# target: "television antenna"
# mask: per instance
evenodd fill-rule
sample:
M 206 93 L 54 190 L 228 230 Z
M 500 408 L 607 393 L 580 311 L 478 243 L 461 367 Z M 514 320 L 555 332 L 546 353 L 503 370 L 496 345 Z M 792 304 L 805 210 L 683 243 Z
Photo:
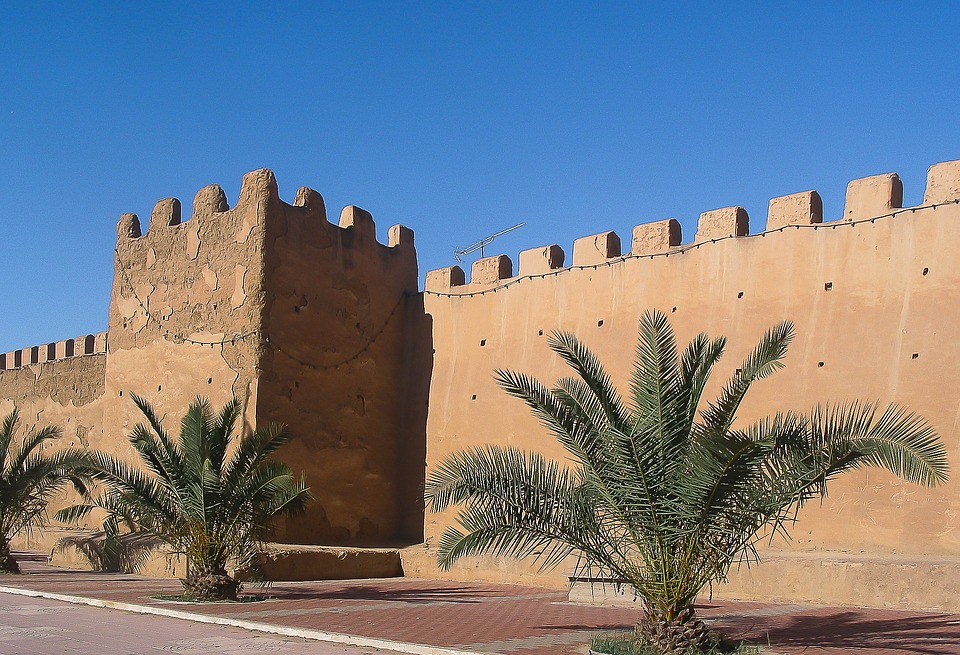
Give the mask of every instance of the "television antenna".
M 484 256 L 484 248 L 495 240 L 495 238 L 524 226 L 524 222 L 515 225 L 483 238 L 472 244 L 462 248 L 456 248 L 454 253 L 458 262 L 462 262 L 461 256 L 470 254 L 479 250 L 481 258 Z

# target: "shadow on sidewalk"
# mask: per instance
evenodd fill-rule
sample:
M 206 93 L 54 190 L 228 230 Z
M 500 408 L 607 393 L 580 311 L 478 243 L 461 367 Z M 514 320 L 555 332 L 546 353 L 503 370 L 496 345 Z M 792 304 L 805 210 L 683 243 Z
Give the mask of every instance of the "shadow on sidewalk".
M 878 610 L 850 610 L 822 612 L 774 617 L 729 619 L 722 622 L 721 629 L 733 636 L 757 643 L 766 643 L 768 638 L 774 646 L 791 647 L 809 647 L 821 649 L 843 649 L 853 653 L 870 653 L 884 649 L 920 655 L 955 655 L 960 652 L 960 623 L 955 616 L 943 614 L 930 614 L 914 616 L 878 616 Z
M 386 588 L 374 584 L 354 583 L 349 586 L 330 589 L 311 587 L 300 589 L 294 587 L 268 586 L 263 588 L 249 587 L 248 592 L 264 594 L 274 599 L 291 600 L 346 600 L 392 602 L 412 604 L 443 603 L 472 604 L 484 602 L 485 598 L 497 597 L 501 595 L 492 590 L 485 591 L 455 586 L 439 588 L 404 588 L 392 587 Z

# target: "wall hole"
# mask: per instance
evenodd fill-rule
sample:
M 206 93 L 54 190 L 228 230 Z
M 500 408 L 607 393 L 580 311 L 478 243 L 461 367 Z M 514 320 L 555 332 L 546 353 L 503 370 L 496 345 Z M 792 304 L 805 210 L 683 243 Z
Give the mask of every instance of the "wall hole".
M 831 290 L 833 286 L 833 283 L 831 282 L 826 282 L 824 285 L 824 290 L 827 291 Z
M 473 394 L 471 398 L 472 400 L 476 400 L 477 399 L 477 395 L 475 394 Z
M 737 368 L 735 371 L 736 376 L 737 375 L 739 375 L 742 373 L 742 369 L 741 368 Z
M 481 339 L 480 342 L 480 346 L 483 347 L 485 346 L 486 342 L 486 340 L 485 339 Z
M 123 392 L 121 389 L 119 392 L 119 396 L 121 397 L 123 396 Z
M 212 384 L 212 378 L 208 378 L 208 384 Z
M 738 299 L 743 297 L 744 296 L 744 292 L 743 291 L 739 291 L 737 297 Z
M 158 391 L 159 393 L 162 389 L 162 385 L 158 385 Z
M 816 365 L 819 367 L 824 367 L 825 362 L 821 361 Z
M 677 311 L 677 307 L 673 307 L 671 311 L 673 312 L 671 313 L 675 313 Z
M 922 270 L 922 275 L 925 276 L 928 274 L 929 270 L 926 266 Z
M 915 360 L 919 358 L 919 353 L 913 353 L 911 358 Z
M 543 336 L 543 331 L 541 328 L 538 332 L 538 336 Z
M 602 320 L 598 320 L 597 325 L 598 327 L 602 327 L 604 323 L 605 322 L 601 319 Z

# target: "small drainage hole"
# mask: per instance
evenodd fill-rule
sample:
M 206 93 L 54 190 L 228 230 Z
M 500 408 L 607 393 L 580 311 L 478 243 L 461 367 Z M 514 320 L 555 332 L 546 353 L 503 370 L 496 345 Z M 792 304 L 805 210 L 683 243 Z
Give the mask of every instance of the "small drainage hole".
M 816 365 L 819 367 L 824 367 L 825 362 L 821 361 Z
M 744 292 L 740 291 L 737 296 L 738 298 L 738 299 L 743 297 L 744 296 Z
M 477 395 L 475 394 L 473 394 L 471 399 L 474 400 L 478 399 L 477 398 Z
M 483 347 L 485 346 L 486 342 L 485 338 L 480 341 L 480 346 Z
M 919 358 L 919 353 L 913 353 L 911 358 L 915 360 Z
M 831 282 L 826 282 L 824 285 L 824 290 L 828 291 L 832 289 L 833 285 L 833 283 Z
M 926 266 L 922 270 L 922 275 L 925 276 L 928 274 L 929 270 Z
M 604 323 L 605 322 L 601 319 L 602 320 L 598 320 L 597 325 L 598 327 L 602 327 Z

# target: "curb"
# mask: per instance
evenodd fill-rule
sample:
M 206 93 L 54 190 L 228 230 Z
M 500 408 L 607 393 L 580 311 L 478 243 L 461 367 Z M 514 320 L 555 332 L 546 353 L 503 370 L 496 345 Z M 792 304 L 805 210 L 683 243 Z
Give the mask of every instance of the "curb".
M 147 614 L 211 624 L 230 626 L 259 632 L 335 643 L 353 646 L 376 648 L 414 655 L 489 655 L 478 651 L 467 651 L 435 646 L 364 637 L 347 634 L 283 626 L 232 618 L 199 614 L 157 607 L 47 592 L 15 587 L 0 586 L 0 593 L 32 597 L 45 598 L 75 604 L 114 609 L 134 613 Z

